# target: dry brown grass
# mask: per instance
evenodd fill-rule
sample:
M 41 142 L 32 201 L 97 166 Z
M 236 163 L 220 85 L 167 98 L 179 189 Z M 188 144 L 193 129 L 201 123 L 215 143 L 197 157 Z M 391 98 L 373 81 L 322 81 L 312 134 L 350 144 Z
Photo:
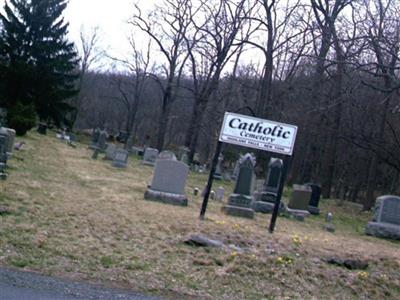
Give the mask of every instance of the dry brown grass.
M 275 235 L 267 234 L 267 228 L 270 216 L 260 214 L 253 220 L 228 217 L 220 212 L 221 203 L 210 202 L 205 222 L 198 221 L 201 197 L 190 197 L 189 207 L 185 208 L 144 201 L 143 194 L 151 179 L 152 168 L 140 165 L 137 159 L 131 157 L 127 170 L 113 169 L 107 161 L 91 159 L 91 152 L 81 143 L 75 150 L 51 136 L 42 137 L 32 132 L 26 139 L 25 151 L 17 152 L 11 164 L 9 180 L 0 183 L 0 206 L 7 206 L 11 213 L 0 217 L 0 264 L 68 278 L 83 280 L 173 297 L 186 298 L 229 299 L 294 298 L 344 299 L 361 298 L 400 298 L 400 244 L 363 235 L 363 226 L 370 216 L 361 214 L 353 208 L 336 206 L 333 201 L 323 201 L 322 210 L 332 210 L 336 219 L 337 233 L 328 233 L 322 229 L 323 217 L 312 217 L 303 223 L 279 217 Z M 243 251 L 191 247 L 184 244 L 184 239 L 192 233 L 200 233 L 240 247 Z M 323 260 L 332 255 L 368 259 L 371 265 L 365 274 L 329 265 Z M 191 174 L 187 186 L 188 196 L 195 186 L 202 188 L 207 175 Z M 233 189 L 230 183 L 222 183 L 229 190 Z

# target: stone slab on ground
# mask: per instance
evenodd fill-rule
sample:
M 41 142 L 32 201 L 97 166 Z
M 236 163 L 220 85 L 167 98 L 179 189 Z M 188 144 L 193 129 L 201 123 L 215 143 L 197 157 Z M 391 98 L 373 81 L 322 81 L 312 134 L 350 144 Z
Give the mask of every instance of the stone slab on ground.
M 369 222 L 368 223 L 365 229 L 365 234 L 369 235 L 386 238 L 397 240 L 400 240 L 400 226 L 387 223 Z
M 225 214 L 238 217 L 242 217 L 246 218 L 253 219 L 255 213 L 253 209 L 245 207 L 234 206 L 230 205 L 226 205 L 222 207 L 222 210 Z
M 180 206 L 187 206 L 188 204 L 188 199 L 185 195 L 181 195 L 169 193 L 162 192 L 153 190 L 150 188 L 148 188 L 145 193 L 144 196 L 145 200 L 147 200 L 159 202 L 167 204 L 175 205 Z

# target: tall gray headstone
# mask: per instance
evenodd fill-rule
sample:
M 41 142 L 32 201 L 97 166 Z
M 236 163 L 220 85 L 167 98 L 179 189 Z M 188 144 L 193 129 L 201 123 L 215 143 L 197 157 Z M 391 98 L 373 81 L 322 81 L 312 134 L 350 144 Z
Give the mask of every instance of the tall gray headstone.
M 185 187 L 187 178 L 189 171 L 189 167 L 182 162 L 174 160 L 164 159 L 157 159 L 155 165 L 152 182 L 145 193 L 145 199 L 150 200 L 157 201 L 169 204 L 184 206 L 187 206 L 188 200 L 185 194 Z
M 248 218 L 254 218 L 254 210 L 250 207 L 253 199 L 252 195 L 254 186 L 255 175 L 254 170 L 255 165 L 255 161 L 254 157 L 250 154 L 246 154 L 243 158 L 240 164 L 238 176 L 235 186 L 233 195 L 232 193 L 228 200 L 228 204 L 222 207 L 222 209 L 226 214 L 236 216 Z
M 375 206 L 375 213 L 372 222 L 368 223 L 365 230 L 366 234 L 386 238 L 400 240 L 400 197 L 391 195 L 386 195 L 377 198 Z

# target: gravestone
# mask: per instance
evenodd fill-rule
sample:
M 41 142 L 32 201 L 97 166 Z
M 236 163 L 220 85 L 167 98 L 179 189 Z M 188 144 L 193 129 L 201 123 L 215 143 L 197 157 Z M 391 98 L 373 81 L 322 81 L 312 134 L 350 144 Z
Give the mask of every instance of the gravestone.
M 218 163 L 217 163 L 215 172 L 213 178 L 217 180 L 221 180 L 223 179 L 222 168 L 223 156 L 221 153 L 218 158 Z
M 374 216 L 372 222 L 368 223 L 365 229 L 366 234 L 391 239 L 400 240 L 400 197 L 391 195 L 386 195 L 377 198 L 375 206 L 375 211 Z
M 242 154 L 239 159 L 236 162 L 234 168 L 232 172 L 231 179 L 233 180 L 237 180 L 237 178 L 239 171 L 240 161 L 242 157 Z
M 271 213 L 273 212 L 281 179 L 283 168 L 283 160 L 275 158 L 271 158 L 266 173 L 266 175 L 262 190 L 255 193 L 254 198 L 253 208 L 256 212 L 267 213 Z M 284 209 L 284 205 L 282 201 L 279 210 L 280 208 L 281 213 Z
M 0 163 L 2 163 L 6 165 L 8 156 L 7 155 L 6 149 L 7 143 L 7 135 L 3 135 L 4 131 L 7 133 L 7 131 L 2 128 L 0 130 Z
M 8 134 L 8 136 L 6 144 L 6 151 L 9 155 L 13 152 L 14 144 L 15 140 L 16 132 L 14 129 L 8 128 L 4 128 L 7 130 Z
M 104 159 L 107 160 L 114 160 L 117 148 L 115 144 L 111 143 L 107 146 Z
M 194 188 L 193 193 L 194 196 L 197 196 L 199 193 L 199 188 Z
M 112 164 L 113 167 L 120 168 L 126 168 L 127 166 L 127 164 L 129 153 L 127 150 L 123 149 L 116 149 L 115 152 L 114 158 Z
M 224 195 L 225 191 L 223 187 L 218 187 L 215 194 L 215 199 L 220 202 L 222 202 L 224 198 Z
M 190 149 L 186 147 L 180 147 L 179 150 L 179 160 L 184 163 L 187 164 L 189 163 L 189 155 Z
M 100 130 L 99 128 L 95 128 L 92 133 L 91 141 L 91 145 L 89 146 L 89 150 L 90 149 L 94 150 L 97 146 L 97 145 L 99 138 L 100 134 Z
M 156 149 L 151 148 L 147 147 L 144 152 L 143 159 L 141 163 L 145 165 L 147 165 L 154 166 L 158 157 L 159 151 Z
M 107 145 L 106 143 L 108 134 L 107 133 L 105 130 L 101 130 L 99 136 L 97 144 L 97 148 L 98 148 L 100 152 L 104 152 L 106 149 Z
M 254 218 L 254 210 L 250 207 L 253 199 L 252 194 L 254 187 L 254 181 L 255 175 L 254 173 L 255 161 L 254 157 L 250 154 L 246 154 L 242 159 L 239 169 L 238 177 L 235 185 L 234 192 L 230 196 L 228 200 L 228 204 L 222 207 L 222 209 L 225 213 L 229 215 L 242 217 L 249 218 Z
M 315 215 L 319 215 L 320 212 L 318 207 L 321 195 L 321 186 L 317 184 L 313 183 L 307 183 L 304 185 L 311 187 L 312 191 L 311 197 L 310 198 L 309 207 L 308 209 L 311 214 Z
M 304 217 L 310 215 L 309 210 L 308 212 L 309 203 L 312 192 L 312 191 L 311 187 L 303 185 L 300 185 L 294 184 L 292 190 L 291 196 L 287 207 L 287 212 L 291 215 L 299 219 L 304 219 Z
M 164 159 L 177 160 L 176 156 L 175 155 L 172 151 L 165 150 L 163 151 L 158 155 L 158 159 Z
M 46 135 L 47 131 L 47 124 L 43 123 L 39 123 L 37 130 L 38 133 L 44 135 Z
M 183 206 L 187 206 L 189 203 L 184 191 L 189 170 L 188 166 L 182 162 L 174 160 L 164 159 L 157 159 L 155 165 L 152 182 L 146 191 L 144 197 L 147 200 L 157 201 L 168 204 Z

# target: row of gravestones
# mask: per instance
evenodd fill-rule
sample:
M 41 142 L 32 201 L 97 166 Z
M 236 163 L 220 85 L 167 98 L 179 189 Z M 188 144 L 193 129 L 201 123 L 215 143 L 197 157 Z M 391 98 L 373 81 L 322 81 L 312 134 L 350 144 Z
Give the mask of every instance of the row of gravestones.
M 223 206 L 222 210 L 230 215 L 253 218 L 254 212 L 271 213 L 273 209 L 281 180 L 283 163 L 280 159 L 272 158 L 269 163 L 265 181 L 257 191 L 253 194 L 255 183 L 255 176 L 254 172 L 255 160 L 254 155 L 246 154 L 239 159 L 232 174 L 236 180 L 234 193 L 230 195 L 227 205 Z M 167 151 L 159 153 L 157 149 L 147 148 L 144 151 L 142 164 L 155 166 L 153 179 L 145 194 L 145 199 L 158 201 L 171 204 L 187 206 L 188 200 L 184 192 L 189 169 L 184 159 L 187 155 L 187 151 L 183 151 L 182 159 L 178 162 L 173 152 Z M 400 197 L 388 195 L 377 198 L 375 213 L 373 221 L 368 223 L 365 230 L 367 234 L 387 238 L 400 239 Z M 320 185 L 309 183 L 304 185 L 294 185 L 287 207 L 282 204 L 280 210 L 301 218 L 310 214 L 319 214 L 318 208 L 321 192 Z M 92 139 L 92 149 L 106 149 L 105 158 L 112 160 L 115 167 L 126 167 L 128 152 L 118 148 L 113 144 L 106 145 L 107 133 L 99 130 L 96 135 L 97 139 Z M 222 200 L 224 192 L 223 188 L 218 188 L 216 193 L 212 193 L 211 197 Z M 217 166 L 216 178 L 220 179 L 222 175 L 221 168 Z M 218 166 L 221 165 L 222 157 L 220 157 Z
M 281 179 L 282 161 L 278 159 L 271 159 L 264 183 L 261 190 L 253 194 L 255 183 L 255 175 L 254 171 L 255 159 L 251 154 L 246 154 L 240 158 L 234 192 L 229 196 L 228 203 L 221 208 L 228 215 L 253 218 L 255 212 L 271 213 L 273 209 Z M 145 192 L 145 199 L 176 205 L 187 206 L 188 200 L 184 192 L 189 169 L 185 163 L 178 161 L 172 152 L 166 151 L 155 157 L 155 167 L 152 182 Z M 377 199 L 375 216 L 373 222 L 369 222 L 366 228 L 366 234 L 389 238 L 400 239 L 400 197 L 394 196 L 383 196 Z M 305 185 L 294 185 L 287 207 L 281 207 L 281 209 L 292 215 L 303 218 L 310 214 L 319 214 L 318 208 L 321 192 L 320 185 L 310 183 Z M 214 196 L 218 199 L 224 192 L 223 188 L 218 188 Z M 197 188 L 195 194 L 199 192 Z
M 12 156 L 12 154 L 14 146 L 15 137 L 16 133 L 14 129 L 2 127 L 0 129 L 0 179 L 4 179 L 3 180 L 7 178 L 7 172 L 6 174 L 5 170 L 7 167 L 7 163 L 8 159 Z

